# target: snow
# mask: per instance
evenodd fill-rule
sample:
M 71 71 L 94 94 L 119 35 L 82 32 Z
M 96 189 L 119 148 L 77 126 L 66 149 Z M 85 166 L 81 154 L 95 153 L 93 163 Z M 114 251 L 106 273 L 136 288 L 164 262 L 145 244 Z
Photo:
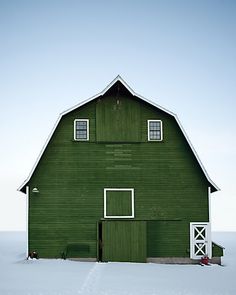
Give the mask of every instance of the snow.
M 25 260 L 25 232 L 0 232 L 0 295 L 99 295 L 192 295 L 223 295 L 236 294 L 236 233 L 223 232 L 213 234 L 213 240 L 226 248 L 222 266 L 214 265 L 210 266 L 190 265 L 164 265 L 149 263 L 144 264 L 138 263 L 103 263 L 81 262 L 57 259 Z

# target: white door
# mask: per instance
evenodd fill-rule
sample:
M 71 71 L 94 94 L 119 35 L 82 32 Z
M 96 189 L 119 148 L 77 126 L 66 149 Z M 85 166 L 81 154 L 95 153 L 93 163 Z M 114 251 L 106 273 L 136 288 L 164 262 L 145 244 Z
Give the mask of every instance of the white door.
M 212 253 L 211 249 L 210 228 L 210 224 L 208 223 L 203 223 L 197 222 L 195 223 L 190 223 L 190 258 L 193 259 L 200 259 L 205 255 L 211 258 Z

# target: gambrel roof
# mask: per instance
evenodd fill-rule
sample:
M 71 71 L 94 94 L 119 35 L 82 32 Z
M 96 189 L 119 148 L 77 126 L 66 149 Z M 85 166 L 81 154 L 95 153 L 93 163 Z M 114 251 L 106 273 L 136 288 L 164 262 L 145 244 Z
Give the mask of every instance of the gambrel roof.
M 212 189 L 212 192 L 217 191 L 219 190 L 218 186 L 212 181 L 202 163 L 189 138 L 188 137 L 181 123 L 176 114 L 164 108 L 157 104 L 138 94 L 128 85 L 120 75 L 118 75 L 104 90 L 97 94 L 65 111 L 60 114 L 56 122 L 39 155 L 28 177 L 18 189 L 18 191 L 25 192 L 25 187 L 29 181 L 33 174 L 46 148 L 50 140 L 60 121 L 62 117 L 63 116 L 82 106 L 99 97 L 104 95 L 115 83 L 119 82 L 134 96 L 168 114 L 174 117 L 183 134 L 191 149 L 202 170 Z

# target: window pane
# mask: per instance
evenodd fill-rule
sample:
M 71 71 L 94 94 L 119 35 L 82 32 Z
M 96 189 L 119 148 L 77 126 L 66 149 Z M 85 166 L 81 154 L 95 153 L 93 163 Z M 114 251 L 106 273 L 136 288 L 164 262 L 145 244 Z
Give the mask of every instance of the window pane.
M 150 122 L 149 127 L 151 132 L 152 129 L 153 130 L 160 130 L 160 122 Z
M 85 128 L 86 126 L 86 121 L 77 121 L 77 125 L 79 129 L 80 128 L 84 126 Z
M 149 140 L 161 140 L 161 121 L 149 121 Z
M 88 138 L 87 133 L 87 121 L 76 121 L 75 130 L 75 135 L 76 139 L 84 139 L 86 140 Z
M 157 140 L 158 140 L 162 137 L 159 136 L 161 135 L 160 131 L 150 131 L 150 139 Z

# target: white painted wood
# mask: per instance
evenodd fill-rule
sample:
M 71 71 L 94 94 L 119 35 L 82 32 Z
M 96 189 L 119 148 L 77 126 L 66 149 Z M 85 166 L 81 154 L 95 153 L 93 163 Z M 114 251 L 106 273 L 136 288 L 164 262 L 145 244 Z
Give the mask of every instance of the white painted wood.
M 211 236 L 211 232 L 210 223 L 208 222 L 192 222 L 194 223 L 190 223 L 190 258 L 193 259 L 200 259 L 204 256 L 207 255 L 210 259 L 212 256 L 212 249 Z

